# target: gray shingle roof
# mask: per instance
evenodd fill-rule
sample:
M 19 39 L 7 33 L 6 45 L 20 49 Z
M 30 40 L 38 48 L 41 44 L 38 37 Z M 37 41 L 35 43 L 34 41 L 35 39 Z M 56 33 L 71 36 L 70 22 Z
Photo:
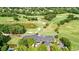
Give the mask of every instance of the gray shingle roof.
M 41 42 L 44 41 L 46 45 L 47 44 L 48 44 L 54 40 L 54 36 L 52 35 L 53 36 L 49 36 L 41 35 L 34 34 L 30 35 L 26 35 L 22 37 L 25 38 L 35 38 L 33 39 L 37 42 Z

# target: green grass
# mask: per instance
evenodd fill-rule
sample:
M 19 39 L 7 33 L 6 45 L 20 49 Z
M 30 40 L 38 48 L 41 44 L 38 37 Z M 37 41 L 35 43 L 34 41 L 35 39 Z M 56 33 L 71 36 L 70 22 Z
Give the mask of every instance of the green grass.
M 58 23 L 62 20 L 66 19 L 68 15 L 68 13 L 64 14 L 59 14 L 53 19 L 52 19 L 51 23 L 55 23 L 53 24 Z
M 62 37 L 63 36 L 67 38 L 71 41 L 72 45 L 72 50 L 79 50 L 79 20 L 75 20 L 73 21 L 72 21 L 68 23 L 66 23 L 60 27 L 59 32 L 59 37 Z M 50 29 L 53 29 L 57 26 L 55 24 L 60 22 L 62 20 L 66 19 L 68 15 L 68 13 L 66 14 L 59 14 L 53 19 L 51 20 L 53 21 L 51 21 L 49 26 L 54 25 L 56 26 L 54 28 L 54 26 L 49 28 L 47 31 L 49 31 L 47 34 L 46 31 L 41 33 L 44 33 L 45 35 L 50 33 L 50 34 L 54 32 L 53 30 L 51 31 Z M 79 17 L 78 13 L 77 15 L 74 15 L 78 17 Z
M 21 38 L 19 37 L 16 36 L 18 35 L 13 35 L 12 34 L 11 39 L 8 43 L 9 44 L 18 44 L 18 43 Z
M 14 21 L 13 17 L 0 17 L 0 21 Z
M 57 27 L 57 23 L 58 23 L 62 20 L 66 19 L 68 14 L 68 13 L 64 14 L 58 14 L 55 18 L 51 19 L 53 20 L 49 22 L 49 26 L 46 28 L 45 29 L 43 28 L 44 29 L 40 32 L 39 33 L 43 35 L 50 35 L 54 33 L 54 29 Z
M 79 20 L 75 20 L 73 21 L 72 21 L 69 23 L 62 25 L 59 30 L 59 36 L 62 37 L 63 36 L 67 38 L 71 41 L 72 45 L 72 50 L 79 50 L 79 25 L 78 27 L 79 23 Z

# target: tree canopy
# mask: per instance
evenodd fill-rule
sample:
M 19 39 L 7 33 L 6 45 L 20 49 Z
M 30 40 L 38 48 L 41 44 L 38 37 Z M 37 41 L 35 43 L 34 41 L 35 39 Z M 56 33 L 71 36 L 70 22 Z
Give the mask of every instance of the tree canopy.
M 15 24 L 7 25 L 9 24 L 5 25 L 3 24 L 1 25 L 0 26 L 0 31 L 4 32 L 2 33 L 13 34 L 22 34 L 26 32 L 26 29 L 24 28 L 25 27 L 19 24 Z

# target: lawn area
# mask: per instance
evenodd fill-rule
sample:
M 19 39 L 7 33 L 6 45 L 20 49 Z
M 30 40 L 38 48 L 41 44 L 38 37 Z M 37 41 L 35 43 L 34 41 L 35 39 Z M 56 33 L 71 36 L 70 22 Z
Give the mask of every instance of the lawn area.
M 44 27 L 46 23 L 46 21 L 44 21 L 40 18 L 43 18 L 43 16 L 27 16 L 30 17 L 39 17 L 37 18 L 42 20 L 36 21 L 29 21 L 23 18 L 24 15 L 21 14 L 20 16 L 22 16 L 20 20 L 18 21 L 16 21 L 12 18 L 14 17 L 0 17 L 0 24 L 20 24 L 24 26 L 27 30 L 28 31 L 24 34 L 32 33 L 36 33 L 43 29 L 43 25 Z
M 39 33 L 43 35 L 52 35 L 54 31 L 54 29 L 58 26 L 55 24 L 48 24 L 50 25 L 46 27 L 48 28 L 43 28 Z
M 7 43 L 10 44 L 18 44 L 18 43 L 21 38 L 16 35 L 12 35 L 11 38 L 11 40 Z
M 53 19 L 52 20 L 50 23 L 55 23 L 53 24 L 58 23 L 62 20 L 66 19 L 69 14 L 70 13 L 66 13 L 64 14 L 59 14 Z
M 39 33 L 43 35 L 49 35 L 53 34 L 55 28 L 57 28 L 57 23 L 61 21 L 62 20 L 66 19 L 68 14 L 68 13 L 64 14 L 58 14 L 55 18 L 51 19 L 53 20 L 49 22 L 49 26 L 46 28 L 42 29 L 41 33 L 40 31 Z
M 79 50 L 79 20 L 73 20 L 75 21 L 71 21 L 70 23 L 67 23 L 61 26 L 59 30 L 59 35 L 60 37 L 63 36 L 67 38 L 71 41 L 72 45 L 72 50 Z
M 71 41 L 72 45 L 72 50 L 79 50 L 79 20 L 75 20 L 73 21 L 72 21 L 68 23 L 66 23 L 60 27 L 59 32 L 59 37 L 62 37 L 63 36 L 67 38 Z M 54 30 L 56 27 L 57 26 L 56 23 L 60 22 L 62 20 L 66 19 L 68 14 L 62 14 L 58 15 L 53 19 L 52 20 L 47 28 L 44 29 L 39 33 L 45 35 L 49 35 L 53 34 Z M 79 16 L 78 14 L 77 16 Z M 76 16 L 76 15 L 75 14 L 75 16 Z
M 9 24 L 10 22 L 10 25 L 13 21 L 14 23 L 14 21 L 13 17 L 0 17 L 0 24 Z
M 14 21 L 13 17 L 0 17 L 0 21 Z

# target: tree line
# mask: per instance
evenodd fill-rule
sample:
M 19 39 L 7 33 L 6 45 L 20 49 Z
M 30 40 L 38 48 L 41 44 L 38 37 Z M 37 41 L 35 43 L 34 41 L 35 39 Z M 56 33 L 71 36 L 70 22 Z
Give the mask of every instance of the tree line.
M 10 36 L 6 36 L 1 33 L 3 32 L 0 32 L 0 51 L 7 51 L 9 47 L 10 46 L 6 43 L 10 40 L 11 40 L 11 37 Z
M 64 25 L 62 24 L 67 23 L 73 20 L 79 20 L 79 17 L 74 16 L 73 14 L 69 14 L 67 18 L 63 20 L 62 20 L 58 23 L 56 24 L 60 25 Z
M 0 10 L 0 16 L 13 16 L 17 14 L 31 15 L 43 15 L 52 14 L 56 14 L 69 13 L 74 13 L 79 14 L 79 11 L 78 13 L 79 9 L 78 7 L 72 7 L 74 8 L 71 7 L 67 8 L 69 7 L 64 8 L 66 7 L 1 7 Z
M 8 24 L 0 24 L 0 31 L 7 34 L 22 34 L 26 32 L 26 31 L 25 27 L 19 24 L 10 24 L 12 25 Z

